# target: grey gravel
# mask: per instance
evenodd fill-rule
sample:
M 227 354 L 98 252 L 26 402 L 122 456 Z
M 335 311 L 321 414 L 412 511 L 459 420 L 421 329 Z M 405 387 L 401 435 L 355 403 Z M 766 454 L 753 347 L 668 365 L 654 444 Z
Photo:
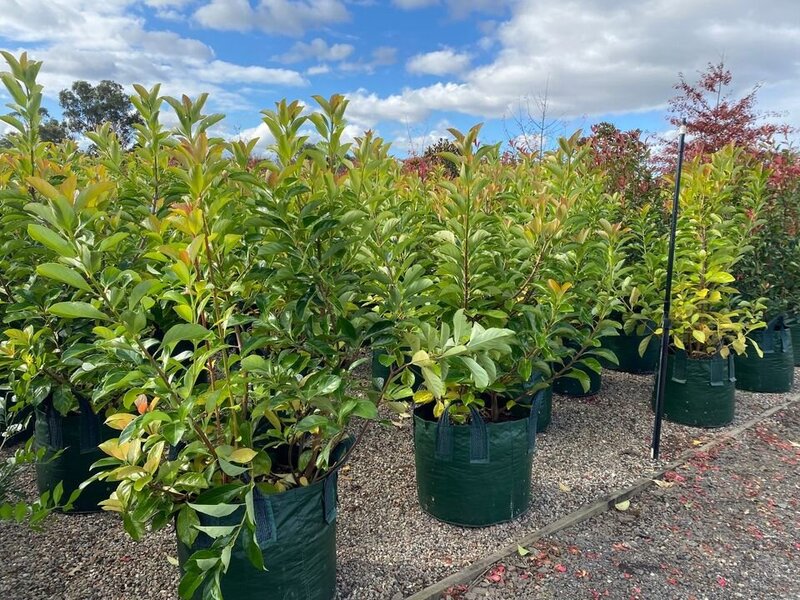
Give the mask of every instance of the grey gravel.
M 800 559 L 800 471 L 800 406 L 795 404 L 737 438 L 696 457 L 675 472 L 667 472 L 666 483 L 635 498 L 627 511 L 611 511 L 536 543 L 525 557 L 515 555 L 494 566 L 470 585 L 451 589 L 448 600 L 487 598 L 491 600 L 520 600 L 532 598 L 709 599 L 743 598 L 765 600 L 794 600 L 800 597 L 800 582 L 795 575 Z
M 592 398 L 578 399 L 555 396 L 552 425 L 538 438 L 532 483 L 533 501 L 530 511 L 514 522 L 480 529 L 465 529 L 441 523 L 423 513 L 417 503 L 410 419 L 395 419 L 396 425 L 370 428 L 341 474 L 338 526 L 338 599 L 343 600 L 399 600 L 455 572 L 482 557 L 559 518 L 603 494 L 631 483 L 657 466 L 648 456 L 653 413 L 648 406 L 653 378 L 605 371 L 602 392 Z M 175 534 L 167 529 L 136 543 L 128 539 L 115 515 L 53 515 L 41 533 L 10 523 L 0 523 L 0 597 L 4 600 L 62 599 L 67 600 L 176 598 L 178 571 L 166 559 L 175 555 Z M 730 427 L 714 430 L 694 429 L 665 423 L 662 441 L 662 463 L 785 400 L 792 396 L 737 392 L 737 417 Z M 32 490 L 32 474 L 26 473 L 19 485 Z M 794 393 L 800 388 L 800 370 L 796 369 Z

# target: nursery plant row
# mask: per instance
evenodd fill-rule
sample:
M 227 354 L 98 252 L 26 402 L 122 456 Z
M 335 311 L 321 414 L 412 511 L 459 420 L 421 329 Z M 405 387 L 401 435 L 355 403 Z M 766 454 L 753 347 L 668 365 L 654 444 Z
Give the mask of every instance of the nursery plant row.
M 0 153 L 0 376 L 7 441 L 35 422 L 27 453 L 35 459 L 41 500 L 33 506 L 7 501 L 0 516 L 37 522 L 51 509 L 116 511 L 132 538 L 175 523 L 182 575 L 180 598 L 295 598 L 329 600 L 335 592 L 337 474 L 368 426 L 380 427 L 380 407 L 413 415 L 418 495 L 421 508 L 442 521 L 473 528 L 514 519 L 529 508 L 537 432 L 549 425 L 553 393 L 588 396 L 598 391 L 603 367 L 647 374 L 657 367 L 666 271 L 669 175 L 647 193 L 631 197 L 598 161 L 591 143 L 576 133 L 543 156 L 501 154 L 499 146 L 479 143 L 480 126 L 459 133 L 431 170 L 420 172 L 391 156 L 389 145 L 371 131 L 347 141 L 344 96 L 314 97 L 314 107 L 283 100 L 261 114 L 272 139 L 266 158 L 255 155 L 256 141 L 229 141 L 213 134 L 223 115 L 205 113 L 206 96 L 173 98 L 137 85 L 131 100 L 140 118 L 131 149 L 107 125 L 90 134 L 88 151 L 69 141 L 58 146 L 40 141 L 42 88 L 36 81 L 42 63 L 5 53 L 11 147 Z M 800 313 L 800 251 L 795 237 L 799 187 L 774 186 L 768 160 L 733 147 L 688 161 L 683 171 L 667 365 L 666 418 L 683 424 L 715 428 L 733 420 L 736 389 L 783 393 L 791 387 L 800 327 L 792 327 Z M 373 372 L 368 390 L 359 384 L 355 371 L 368 360 Z

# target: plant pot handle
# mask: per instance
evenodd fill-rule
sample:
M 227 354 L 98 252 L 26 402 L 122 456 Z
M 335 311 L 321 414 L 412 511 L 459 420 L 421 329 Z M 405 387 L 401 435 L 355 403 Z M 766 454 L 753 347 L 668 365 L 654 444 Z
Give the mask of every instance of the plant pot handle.
M 75 394 L 78 400 L 80 411 L 80 450 L 81 454 L 87 454 L 95 451 L 100 443 L 100 431 L 99 418 L 94 412 L 89 401 L 82 394 Z
M 735 369 L 734 354 L 730 352 L 726 360 L 718 356 L 712 359 L 711 362 L 710 385 L 714 387 L 719 387 L 725 385 L 725 376 L 723 366 L 727 360 L 728 374 L 727 380 L 730 382 L 736 382 Z
M 471 415 L 470 426 L 470 463 L 489 463 L 489 442 L 486 424 L 476 408 L 471 406 L 470 411 Z M 454 405 L 450 404 L 439 418 L 436 427 L 435 458 L 446 461 L 452 459 L 453 447 L 453 441 L 452 424 L 449 417 L 449 410 Z
M 528 438 L 528 444 L 527 453 L 530 454 L 534 453 L 536 448 L 536 437 L 537 433 L 539 408 L 543 400 L 545 390 L 541 389 L 535 394 L 531 403 L 529 416 L 527 420 Z
M 51 449 L 59 450 L 64 448 L 63 435 L 63 418 L 59 412 L 53 406 L 52 401 L 48 399 L 45 404 L 45 412 L 48 431 L 47 432 L 47 442 Z
M 687 369 L 687 356 L 685 352 L 676 352 L 673 356 L 671 380 L 677 383 L 686 383 L 687 379 L 686 373 Z
M 256 533 L 257 541 L 261 544 L 269 542 L 273 542 L 277 540 L 277 529 L 275 523 L 273 508 L 270 497 L 265 495 L 254 485 L 253 493 Z

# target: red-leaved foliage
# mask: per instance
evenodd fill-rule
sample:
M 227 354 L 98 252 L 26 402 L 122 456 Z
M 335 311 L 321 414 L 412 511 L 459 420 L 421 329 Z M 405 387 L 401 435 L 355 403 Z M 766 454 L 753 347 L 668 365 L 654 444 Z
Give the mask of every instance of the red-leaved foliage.
M 622 131 L 607 121 L 592 126 L 591 135 L 582 139 L 581 143 L 590 145 L 595 165 L 607 173 L 607 191 L 611 193 L 618 192 L 624 206 L 636 206 L 653 197 L 658 192 L 658 182 L 651 168 L 650 146 L 643 138 L 641 130 Z
M 701 73 L 696 83 L 689 83 L 683 74 L 679 74 L 679 82 L 673 87 L 678 93 L 669 101 L 670 113 L 669 122 L 677 128 L 684 117 L 687 122 L 686 160 L 690 160 L 696 156 L 712 154 L 730 143 L 744 149 L 749 154 L 761 157 L 776 151 L 776 137 L 791 132 L 790 126 L 765 121 L 766 118 L 780 116 L 775 113 L 764 113 L 756 109 L 757 93 L 761 85 L 757 85 L 746 95 L 738 99 L 731 93 L 732 75 L 721 60 L 718 64 L 709 63 L 707 69 Z M 676 139 L 666 143 L 658 161 L 660 169 L 666 173 L 672 170 L 676 161 L 678 144 Z

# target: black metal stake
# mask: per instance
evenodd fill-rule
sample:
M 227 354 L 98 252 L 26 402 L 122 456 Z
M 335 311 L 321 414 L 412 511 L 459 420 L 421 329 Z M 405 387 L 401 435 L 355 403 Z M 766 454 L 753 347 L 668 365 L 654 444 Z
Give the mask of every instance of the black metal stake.
M 669 346 L 671 299 L 671 291 L 673 274 L 680 187 L 686 132 L 686 120 L 683 119 L 680 129 L 677 167 L 672 209 L 665 291 L 662 322 L 662 331 L 655 403 L 655 415 L 651 448 L 651 455 L 654 460 L 659 459 L 661 430 L 664 407 L 664 398 L 666 386 L 667 366 L 667 361 Z

